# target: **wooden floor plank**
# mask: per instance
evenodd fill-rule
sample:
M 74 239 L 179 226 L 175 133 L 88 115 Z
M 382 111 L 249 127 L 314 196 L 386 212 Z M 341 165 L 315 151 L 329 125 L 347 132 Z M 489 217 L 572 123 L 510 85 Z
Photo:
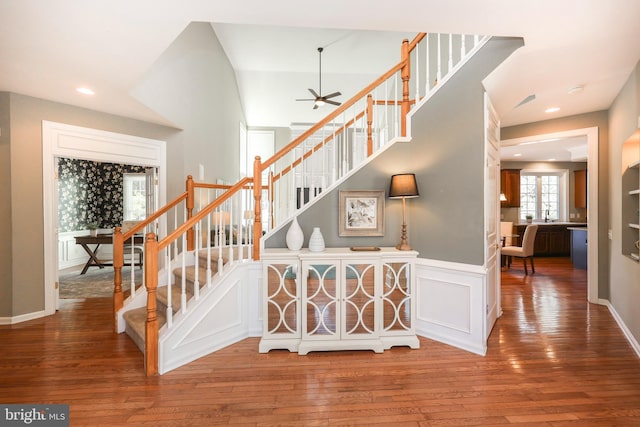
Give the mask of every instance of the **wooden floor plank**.
M 127 425 L 182 426 L 188 425 L 309 426 L 363 425 L 443 426 L 583 426 L 640 425 L 640 361 L 605 306 L 590 305 L 586 300 L 586 271 L 573 269 L 566 258 L 536 258 L 536 273 L 525 276 L 519 264 L 502 273 L 502 305 L 504 313 L 491 333 L 485 358 L 420 337 L 421 349 L 394 348 L 379 355 L 369 351 L 319 352 L 303 356 L 279 350 L 258 354 L 258 338 L 247 339 L 163 376 L 146 378 L 140 352 L 128 337 L 111 333 L 110 299 L 90 299 L 68 303 L 54 316 L 0 328 L 0 403 L 70 403 L 72 425 Z

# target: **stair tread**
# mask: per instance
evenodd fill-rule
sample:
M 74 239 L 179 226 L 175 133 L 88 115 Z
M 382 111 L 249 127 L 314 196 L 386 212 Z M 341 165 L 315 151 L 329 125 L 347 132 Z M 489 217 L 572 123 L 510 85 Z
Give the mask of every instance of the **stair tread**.
M 145 328 L 147 316 L 147 311 L 146 307 L 141 307 L 127 311 L 123 315 L 124 319 L 133 331 L 138 335 L 140 339 L 144 342 L 145 334 Z M 161 328 L 166 322 L 166 316 L 162 312 L 158 310 L 156 314 L 158 322 L 158 328 Z

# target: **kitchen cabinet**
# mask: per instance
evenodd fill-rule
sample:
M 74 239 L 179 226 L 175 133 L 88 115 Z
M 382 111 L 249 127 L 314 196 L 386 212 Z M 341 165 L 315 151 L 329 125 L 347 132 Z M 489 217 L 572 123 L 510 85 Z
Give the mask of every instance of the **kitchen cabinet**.
M 587 208 L 587 170 L 575 170 L 574 173 L 574 208 Z
M 506 199 L 507 200 L 501 201 L 501 207 L 520 207 L 521 202 L 520 195 L 520 169 L 501 169 L 500 182 L 501 193 L 505 195 Z
M 393 346 L 400 345 L 418 348 L 419 342 L 415 333 L 415 302 L 412 294 L 415 283 L 414 270 L 416 251 L 399 251 L 394 248 L 383 248 L 379 251 L 352 251 L 348 248 L 329 248 L 322 252 L 311 252 L 306 249 L 294 252 L 286 249 L 266 249 L 263 253 L 263 332 L 259 347 L 260 352 L 281 348 L 304 355 L 311 351 L 346 350 L 366 349 L 381 352 Z
M 534 256 L 570 256 L 570 232 L 565 224 L 553 224 L 537 223 L 538 229 L 534 243 Z M 526 228 L 526 224 L 519 224 L 515 226 L 518 237 L 517 245 L 521 245 L 524 234 Z
M 581 269 L 587 269 L 587 248 L 588 244 L 587 235 L 587 228 L 583 227 L 569 227 L 571 234 L 571 258 L 574 268 Z

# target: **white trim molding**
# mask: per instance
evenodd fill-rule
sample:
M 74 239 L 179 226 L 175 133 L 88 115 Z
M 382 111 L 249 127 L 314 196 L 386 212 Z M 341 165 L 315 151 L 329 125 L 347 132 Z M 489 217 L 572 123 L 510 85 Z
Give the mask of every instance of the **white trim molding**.
M 58 301 L 58 291 L 56 287 L 58 274 L 57 203 L 57 188 L 55 158 L 60 157 L 83 159 L 104 162 L 139 165 L 158 168 L 158 202 L 162 207 L 166 202 L 166 142 L 157 140 L 52 122 L 42 121 L 43 177 L 44 273 L 45 308 L 40 317 L 56 313 Z
M 640 356 L 640 344 L 635 338 L 632 333 L 624 322 L 622 318 L 608 300 L 600 300 L 600 303 L 607 306 L 610 312 L 635 352 L 639 358 Z
M 586 136 L 588 149 L 587 170 L 589 171 L 587 184 L 588 192 L 587 216 L 588 226 L 587 236 L 589 244 L 587 249 L 588 265 L 587 279 L 588 283 L 587 298 L 589 302 L 599 304 L 598 287 L 598 279 L 599 217 L 598 213 L 599 209 L 598 199 L 599 161 L 598 148 L 599 142 L 598 127 L 585 128 L 517 138 L 501 141 L 501 146 L 510 146 L 536 140 L 545 139 L 565 138 L 579 136 Z
M 485 311 L 486 299 L 486 269 L 481 266 L 463 264 L 418 258 L 416 262 L 416 285 L 415 289 L 416 311 L 416 323 L 415 328 L 418 335 L 481 355 L 485 355 L 487 348 L 484 330 L 486 319 Z
M 0 325 L 10 325 L 19 323 L 43 317 L 46 315 L 45 311 L 40 311 L 38 312 L 26 313 L 26 314 L 10 317 L 0 317 Z

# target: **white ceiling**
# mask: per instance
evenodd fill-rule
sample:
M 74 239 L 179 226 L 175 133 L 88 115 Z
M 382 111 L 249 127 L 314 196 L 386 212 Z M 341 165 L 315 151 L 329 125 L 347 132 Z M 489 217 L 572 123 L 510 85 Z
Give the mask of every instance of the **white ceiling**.
M 325 0 L 320 4 L 306 5 L 294 0 L 245 0 L 236 2 L 216 0 L 135 0 L 83 0 L 0 0 L 0 91 L 9 91 L 157 123 L 168 124 L 165 118 L 136 100 L 132 94 L 153 63 L 189 23 L 195 21 L 216 23 L 214 27 L 236 71 L 249 125 L 279 124 L 309 120 L 310 104 L 290 100 L 308 95 L 307 87 L 317 88 L 317 46 L 327 47 L 323 57 L 323 92 L 339 90 L 346 96 L 362 78 L 375 77 L 399 58 L 397 39 L 423 31 L 524 37 L 525 46 L 516 52 L 484 82 L 504 126 L 608 109 L 640 57 L 640 0 L 545 0 L 527 1 L 505 0 L 406 0 L 400 3 L 364 0 Z M 97 91 L 94 97 L 79 96 L 74 89 L 82 84 Z M 584 91 L 570 95 L 567 90 L 577 85 L 584 85 Z M 535 100 L 519 107 L 514 107 L 529 95 L 536 95 Z M 553 114 L 543 113 L 548 106 L 559 106 L 561 111 Z M 273 105 L 275 101 L 288 103 L 287 108 Z M 276 115 L 280 111 L 287 114 L 286 118 Z
M 587 162 L 588 148 L 587 136 L 583 135 L 561 138 L 543 138 L 536 140 L 528 140 L 524 142 L 518 140 L 513 143 L 509 141 L 503 142 L 500 151 L 500 156 L 502 161 L 513 161 L 524 162 L 537 161 L 560 162 Z

